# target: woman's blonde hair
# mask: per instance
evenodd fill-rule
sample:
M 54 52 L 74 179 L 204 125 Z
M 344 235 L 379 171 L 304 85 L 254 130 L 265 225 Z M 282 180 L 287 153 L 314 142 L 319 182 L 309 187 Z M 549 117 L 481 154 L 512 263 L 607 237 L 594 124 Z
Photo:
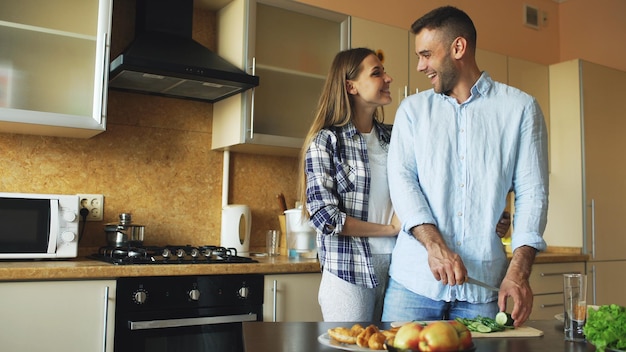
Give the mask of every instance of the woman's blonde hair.
M 351 121 L 354 113 L 353 108 L 353 96 L 348 93 L 346 84 L 348 80 L 356 80 L 363 68 L 361 65 L 364 59 L 370 55 L 378 55 L 373 50 L 366 48 L 353 48 L 338 53 L 335 57 L 332 63 L 326 80 L 318 102 L 316 113 L 312 124 L 307 134 L 300 154 L 299 185 L 298 193 L 303 204 L 303 216 L 308 218 L 309 216 L 306 206 L 307 197 L 306 192 L 306 177 L 305 172 L 306 153 L 309 146 L 313 139 L 320 130 L 333 126 L 343 126 Z M 383 115 L 383 111 L 380 106 L 374 114 L 373 118 L 382 123 Z

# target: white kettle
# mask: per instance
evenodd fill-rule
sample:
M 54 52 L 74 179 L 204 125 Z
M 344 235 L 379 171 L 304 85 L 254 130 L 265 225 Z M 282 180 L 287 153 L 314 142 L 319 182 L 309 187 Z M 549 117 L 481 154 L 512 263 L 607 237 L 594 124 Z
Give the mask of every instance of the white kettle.
M 239 256 L 249 256 L 249 250 L 251 223 L 251 213 L 248 205 L 234 204 L 229 205 L 223 206 L 222 211 L 221 238 L 220 246 L 228 248 L 235 248 Z

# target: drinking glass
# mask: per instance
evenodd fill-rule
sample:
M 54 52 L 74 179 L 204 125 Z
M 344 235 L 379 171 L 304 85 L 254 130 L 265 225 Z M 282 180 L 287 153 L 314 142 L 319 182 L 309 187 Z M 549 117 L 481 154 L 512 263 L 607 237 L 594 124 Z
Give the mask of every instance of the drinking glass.
M 586 299 L 587 289 L 587 277 L 583 274 L 572 274 L 563 274 L 564 280 L 564 328 L 565 340 L 578 342 L 585 341 L 583 330 L 586 321 L 587 309 Z
M 280 231 L 278 230 L 268 230 L 266 234 L 266 248 L 268 256 L 278 256 L 279 254 L 279 247 Z

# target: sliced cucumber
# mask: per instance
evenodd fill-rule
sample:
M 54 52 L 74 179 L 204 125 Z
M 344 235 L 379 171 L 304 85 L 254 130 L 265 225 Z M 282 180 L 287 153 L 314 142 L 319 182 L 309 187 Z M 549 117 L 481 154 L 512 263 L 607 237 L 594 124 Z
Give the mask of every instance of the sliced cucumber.
M 488 333 L 492 331 L 492 329 L 486 325 L 485 325 L 481 323 L 477 323 L 475 327 L 476 331 L 482 333 Z
M 503 326 L 512 326 L 514 322 L 514 321 L 509 313 L 504 312 L 500 312 L 496 314 L 495 319 L 496 323 L 497 323 Z

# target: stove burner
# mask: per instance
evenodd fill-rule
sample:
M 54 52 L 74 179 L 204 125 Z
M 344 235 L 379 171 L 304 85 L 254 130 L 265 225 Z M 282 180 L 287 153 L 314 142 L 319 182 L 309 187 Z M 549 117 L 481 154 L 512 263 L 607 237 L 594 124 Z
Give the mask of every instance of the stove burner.
M 236 248 L 229 248 L 214 246 L 204 246 L 196 247 L 188 245 L 168 245 L 164 246 L 138 246 L 116 247 L 108 246 L 100 247 L 97 254 L 91 254 L 88 258 L 103 261 L 119 265 L 138 264 L 205 264 L 228 263 L 256 263 L 259 261 L 246 257 L 238 256 Z

